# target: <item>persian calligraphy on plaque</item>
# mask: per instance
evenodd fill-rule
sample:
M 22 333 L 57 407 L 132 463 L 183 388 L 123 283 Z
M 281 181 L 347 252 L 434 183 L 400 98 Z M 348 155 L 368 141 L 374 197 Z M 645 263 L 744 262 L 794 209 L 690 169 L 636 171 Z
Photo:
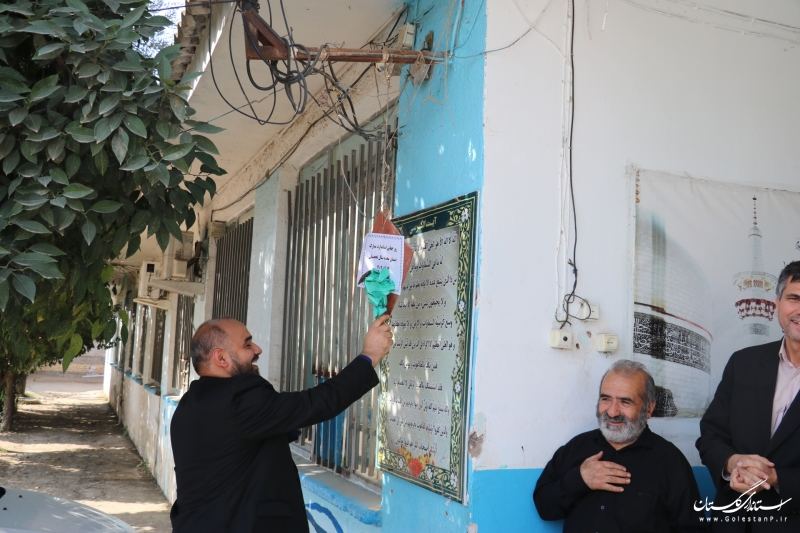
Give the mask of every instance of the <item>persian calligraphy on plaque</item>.
M 473 193 L 392 221 L 413 251 L 411 265 L 392 315 L 392 329 L 395 341 L 392 351 L 381 363 L 381 391 L 378 462 L 381 469 L 455 500 L 462 501 L 465 481 L 465 446 L 468 398 L 474 280 L 475 214 L 478 193 Z

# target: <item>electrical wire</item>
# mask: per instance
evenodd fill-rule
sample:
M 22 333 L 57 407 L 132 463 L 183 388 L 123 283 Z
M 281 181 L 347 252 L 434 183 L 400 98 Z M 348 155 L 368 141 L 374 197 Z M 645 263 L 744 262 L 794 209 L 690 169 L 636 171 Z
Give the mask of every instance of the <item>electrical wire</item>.
M 574 176 L 572 164 L 574 120 L 575 112 L 574 87 L 575 82 L 574 55 L 575 5 L 574 0 L 569 0 L 571 11 L 570 40 L 569 56 L 570 74 L 569 98 L 571 106 L 568 139 L 568 173 L 570 201 L 573 218 L 573 232 L 574 230 L 572 257 L 566 262 L 572 267 L 573 275 L 573 283 L 571 291 L 565 295 L 561 306 L 564 313 L 563 319 L 558 319 L 558 311 L 556 311 L 556 320 L 561 323 L 559 329 L 563 329 L 566 324 L 570 324 L 569 318 L 579 318 L 569 312 L 570 306 L 577 299 L 585 303 L 588 310 L 588 315 L 582 319 L 588 319 L 591 315 L 591 307 L 588 301 L 576 294 L 578 282 L 577 251 L 578 236 L 577 217 L 574 189 Z
M 234 14 L 228 29 L 228 41 L 231 69 L 246 104 L 235 106 L 221 89 L 216 77 L 211 44 L 212 40 L 213 15 L 209 12 L 208 35 L 209 68 L 215 89 L 230 110 L 218 116 L 214 120 L 234 112 L 255 121 L 260 125 L 285 125 L 290 123 L 299 115 L 303 113 L 310 97 L 324 112 L 325 106 L 309 91 L 307 77 L 313 74 L 323 75 L 327 99 L 333 103 L 322 118 L 328 118 L 347 131 L 361 136 L 367 140 L 383 139 L 380 128 L 369 130 L 362 128 L 356 116 L 354 104 L 349 94 L 350 90 L 360 81 L 369 69 L 365 70 L 350 86 L 345 86 L 338 80 L 331 62 L 324 63 L 319 68 L 320 58 L 325 56 L 324 51 L 330 47 L 327 43 L 320 47 L 313 62 L 307 47 L 296 43 L 284 7 L 283 0 L 279 0 L 281 15 L 287 34 L 282 40 L 288 52 L 288 59 L 279 61 L 268 60 L 264 57 L 258 45 L 258 40 L 252 34 L 245 20 L 242 0 L 212 0 L 152 10 L 158 11 L 216 4 L 235 3 Z M 246 60 L 246 74 L 253 88 L 271 94 L 256 101 L 250 99 L 240 77 L 234 56 L 232 42 L 233 25 L 237 13 L 241 14 L 245 35 L 268 70 L 270 77 L 269 83 L 263 85 L 255 80 L 250 64 L 251 60 Z M 292 116 L 285 120 L 272 120 L 277 107 L 278 95 L 283 92 L 293 111 Z M 401 19 L 408 14 L 409 9 L 407 5 L 399 14 L 388 34 L 387 40 L 381 43 L 371 42 L 364 46 L 386 45 L 397 40 L 398 36 L 392 36 Z M 254 105 L 271 98 L 273 103 L 266 117 L 260 116 Z M 269 26 L 273 17 L 271 2 L 267 0 Z M 298 59 L 298 51 L 304 53 L 309 59 L 305 61 Z M 252 2 L 258 9 L 258 2 Z M 249 107 L 249 112 L 242 110 Z
M 214 85 L 222 100 L 230 107 L 230 111 L 220 116 L 236 112 L 262 125 L 287 125 L 304 112 L 310 98 L 324 111 L 324 117 L 328 118 L 347 131 L 369 140 L 383 139 L 382 130 L 378 128 L 366 129 L 361 126 L 357 118 L 354 104 L 349 94 L 353 86 L 359 82 L 369 69 L 365 70 L 350 87 L 342 84 L 336 75 L 331 62 L 322 60 L 330 47 L 327 43 L 319 47 L 313 61 L 307 47 L 295 42 L 282 0 L 279 0 L 281 15 L 287 36 L 281 39 L 288 52 L 287 60 L 267 60 L 258 46 L 258 39 L 254 36 L 245 20 L 241 2 L 237 2 L 228 32 L 230 60 L 236 82 L 245 101 L 245 105 L 235 106 L 222 91 L 217 81 L 211 50 L 211 28 L 213 24 L 209 15 L 208 28 L 209 65 Z M 269 96 L 254 102 L 249 97 L 242 82 L 234 59 L 232 41 L 233 23 L 237 13 L 241 14 L 246 38 L 258 55 L 260 60 L 267 68 L 270 77 L 267 83 L 256 81 L 250 64 L 251 60 L 246 60 L 246 73 L 252 87 L 260 91 L 269 92 Z M 307 77 L 313 74 L 322 75 L 326 100 L 331 105 L 325 105 L 309 90 Z M 277 106 L 278 92 L 283 92 L 293 111 L 292 116 L 285 120 L 273 120 Z M 260 116 L 253 104 L 272 98 L 272 106 L 266 117 Z M 392 34 L 405 14 L 409 13 L 407 7 L 400 12 L 383 45 L 392 40 Z M 306 60 L 298 60 L 298 52 L 305 54 Z M 268 0 L 270 23 L 272 19 L 271 4 Z
M 403 16 L 407 14 L 410 8 L 409 4 L 405 4 L 404 8 L 400 12 L 394 24 L 387 34 L 387 40 L 379 43 L 373 42 L 367 44 L 376 45 L 387 45 L 395 42 L 399 38 L 399 34 L 393 37 L 392 36 L 400 21 Z
M 305 131 L 292 147 L 271 170 L 266 173 L 266 177 L 261 180 L 234 200 L 223 206 L 213 208 L 211 212 L 211 217 L 213 220 L 213 213 L 215 212 L 224 210 L 234 205 L 240 201 L 250 193 L 264 185 L 272 174 L 297 150 L 302 142 L 310 132 L 313 127 L 326 118 L 325 115 L 323 115 L 310 124 Z
M 463 42 L 465 45 L 469 41 L 473 32 L 477 24 L 471 24 L 469 32 Z M 478 6 L 476 13 L 480 13 L 486 0 L 481 0 L 481 2 Z M 451 52 L 453 52 L 459 48 L 464 45 L 459 45 L 456 41 L 455 46 Z M 453 57 L 458 57 L 456 56 L 450 56 Z
M 231 19 L 228 34 L 230 58 L 234 76 L 246 102 L 244 106 L 234 106 L 221 90 L 217 81 L 213 61 L 213 56 L 211 46 L 212 37 L 211 33 L 212 23 L 212 17 L 209 13 L 208 32 L 208 41 L 209 63 L 213 83 L 221 99 L 231 108 L 231 112 L 236 112 L 263 125 L 269 124 L 276 125 L 284 125 L 290 123 L 295 117 L 303 112 L 305 107 L 305 96 L 301 100 L 301 107 L 297 105 L 291 93 L 291 84 L 297 82 L 298 78 L 289 73 L 282 78 L 284 82 L 283 87 L 279 88 L 275 82 L 269 90 L 273 91 L 269 97 L 273 98 L 273 104 L 269 114 L 266 119 L 259 117 L 250 99 L 247 95 L 238 72 L 233 55 L 232 37 L 233 27 L 236 12 L 242 13 L 239 4 L 234 9 L 234 15 Z M 273 121 L 272 117 L 277 105 L 277 94 L 282 91 L 285 93 L 293 107 L 294 113 L 291 119 L 284 121 Z M 304 82 L 304 76 L 302 72 L 299 78 L 307 94 L 307 87 Z M 250 108 L 251 114 L 241 110 L 245 106 Z M 250 38 L 249 29 L 245 23 L 245 30 Z M 275 71 L 271 68 L 271 73 L 274 77 Z
M 376 127 L 367 130 L 361 126 L 356 115 L 355 105 L 349 93 L 374 66 L 370 65 L 348 86 L 342 83 L 337 76 L 331 61 L 320 61 L 330 44 L 321 45 L 313 61 L 307 47 L 295 43 L 282 0 L 279 1 L 287 37 L 281 38 L 288 52 L 288 59 L 279 61 L 269 60 L 264 57 L 244 17 L 243 4 L 237 1 L 228 31 L 228 41 L 231 64 L 235 78 L 246 103 L 235 107 L 222 92 L 216 78 L 211 47 L 211 34 L 212 20 L 209 14 L 208 48 L 211 77 L 217 92 L 230 109 L 212 121 L 231 113 L 237 113 L 257 121 L 260 125 L 271 124 L 287 124 L 304 111 L 308 99 L 313 100 L 324 113 L 311 123 L 300 138 L 274 167 L 278 169 L 297 149 L 302 141 L 316 124 L 327 118 L 352 134 L 356 134 L 369 141 L 386 140 L 388 146 L 390 141 L 385 128 Z M 256 82 L 248 59 L 245 64 L 248 78 L 254 88 L 271 94 L 254 102 L 249 98 L 240 79 L 233 54 L 232 37 L 233 24 L 237 13 L 241 14 L 245 35 L 267 69 L 271 78 L 266 85 Z M 277 104 L 278 92 L 283 92 L 295 112 L 290 119 L 285 121 L 272 120 Z M 324 83 L 324 93 L 331 104 L 325 105 L 309 91 L 306 78 L 311 74 L 321 75 Z M 212 220 L 214 212 L 224 210 L 234 205 L 266 182 L 265 177 L 234 200 L 222 206 L 213 208 L 211 212 Z M 371 42 L 364 46 L 383 45 L 399 38 L 392 35 L 403 17 L 409 11 L 407 7 L 401 11 L 387 35 L 387 40 L 382 43 Z M 272 97 L 272 106 L 267 118 L 259 117 L 254 105 Z M 297 51 L 303 52 L 308 59 L 304 61 L 298 59 Z M 272 9 L 268 0 L 270 26 L 272 19 Z M 250 114 L 241 109 L 249 108 Z M 295 98 L 293 87 L 298 91 Z M 265 175 L 270 176 L 273 170 Z
M 231 108 L 231 112 L 236 112 L 244 116 L 258 121 L 258 118 L 241 111 L 242 106 L 236 107 L 227 99 L 220 89 L 216 79 L 213 63 L 213 57 L 211 45 L 212 38 L 211 34 L 212 22 L 212 14 L 209 12 L 208 33 L 208 39 L 207 39 L 209 58 L 209 66 L 213 83 L 219 95 L 226 104 Z M 252 104 L 248 99 L 246 104 L 252 108 Z M 231 21 L 232 26 L 233 21 Z
M 329 118 L 330 111 L 317 118 L 309 125 L 301 136 L 276 164 L 266 173 L 264 178 L 247 190 L 234 200 L 222 206 L 213 208 L 211 212 L 212 219 L 214 212 L 221 211 L 233 206 L 247 196 L 248 194 L 264 185 L 272 174 L 292 156 L 299 147 L 301 143 L 308 135 L 313 127 L 326 118 Z M 391 114 L 391 110 L 397 106 L 399 101 L 396 101 L 392 107 L 386 109 L 385 113 Z M 370 65 L 357 79 L 361 79 L 372 67 Z M 390 138 L 387 142 L 387 146 L 397 134 L 396 129 Z M 345 176 L 345 182 L 349 189 L 350 186 Z M 353 194 L 351 188 L 351 195 Z
M 484 51 L 474 54 L 463 56 L 458 56 L 451 53 L 447 56 L 448 58 L 459 59 L 467 59 L 485 55 L 505 50 L 514 46 L 532 31 L 535 31 L 541 33 L 536 27 L 538 23 L 551 4 L 551 0 L 549 0 L 545 6 L 534 21 L 529 23 L 528 29 L 509 44 L 499 48 Z M 468 42 L 474 28 L 474 24 L 464 42 L 464 43 Z M 460 48 L 462 46 L 455 46 L 453 50 Z M 574 5 L 571 10 L 574 12 Z
M 242 15 L 244 29 L 246 36 L 264 64 L 268 67 L 272 80 L 272 84 L 266 87 L 262 87 L 254 80 L 250 67 L 250 60 L 247 60 L 247 71 L 250 82 L 257 89 L 263 91 L 274 90 L 278 84 L 282 84 L 286 95 L 294 110 L 294 115 L 287 121 L 279 122 L 271 121 L 272 112 L 265 123 L 276 124 L 287 124 L 304 111 L 309 94 L 306 77 L 312 73 L 323 52 L 318 53 L 314 61 L 306 65 L 301 70 L 297 54 L 292 52 L 293 48 L 298 48 L 310 57 L 308 49 L 304 46 L 295 44 L 292 35 L 285 13 L 282 0 L 280 0 L 281 9 L 288 34 L 288 38 L 283 40 L 291 59 L 280 62 L 286 64 L 286 71 L 280 70 L 277 66 L 279 62 L 265 59 L 260 50 L 257 41 L 250 32 L 249 27 L 244 19 L 244 13 L 238 5 L 237 8 Z M 292 92 L 293 84 L 298 84 L 300 100 L 296 103 Z M 229 45 L 231 50 L 231 59 L 235 74 L 236 70 L 232 55 L 232 46 Z M 274 98 L 272 111 L 273 113 L 277 97 Z M 327 48 L 327 44 L 320 47 L 320 51 Z M 295 69 L 291 68 L 290 61 L 295 64 Z M 246 99 L 248 98 L 242 87 L 242 92 Z

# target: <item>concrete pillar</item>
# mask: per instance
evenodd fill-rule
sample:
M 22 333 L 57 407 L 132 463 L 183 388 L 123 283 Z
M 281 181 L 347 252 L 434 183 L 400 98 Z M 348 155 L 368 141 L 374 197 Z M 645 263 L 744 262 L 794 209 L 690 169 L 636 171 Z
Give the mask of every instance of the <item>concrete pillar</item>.
M 281 350 L 282 344 L 287 242 L 289 215 L 289 191 L 294 195 L 298 172 L 295 167 L 283 166 L 256 190 L 252 251 L 251 260 L 247 325 L 256 343 L 264 350 L 259 362 L 260 373 L 275 386 L 279 387 L 281 372 Z
M 164 340 L 162 369 L 161 390 L 164 396 L 177 394 L 177 390 L 173 385 L 175 368 L 174 361 L 176 356 L 175 343 L 175 338 L 177 327 L 177 315 L 179 294 L 172 292 L 170 295 L 170 310 L 167 311 L 166 318 Z

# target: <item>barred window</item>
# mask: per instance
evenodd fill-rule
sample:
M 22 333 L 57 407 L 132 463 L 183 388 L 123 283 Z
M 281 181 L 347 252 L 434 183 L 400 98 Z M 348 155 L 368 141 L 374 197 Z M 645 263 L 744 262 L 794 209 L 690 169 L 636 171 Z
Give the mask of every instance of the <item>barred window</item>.
M 374 218 L 383 205 L 392 208 L 394 195 L 395 149 L 380 141 L 367 142 L 353 135 L 312 161 L 301 170 L 300 181 L 293 194 L 290 214 L 284 318 L 281 391 L 297 391 L 312 387 L 334 376 L 358 354 L 373 313 L 362 289 L 356 287 L 355 277 L 363 236 L 371 230 Z M 374 389 L 334 420 L 303 429 L 298 446 L 318 464 L 347 476 L 355 475 L 378 485 L 381 479 L 375 469 L 377 426 L 378 390 Z
M 182 394 L 188 388 L 190 355 L 190 344 L 193 333 L 193 321 L 195 305 L 193 296 L 179 295 L 177 309 L 174 352 L 171 387 L 176 391 L 176 394 Z
M 217 239 L 217 243 L 212 318 L 232 318 L 246 324 L 247 316 L 249 281 L 249 273 L 252 247 L 253 219 L 251 218 L 227 232 L 224 236 Z

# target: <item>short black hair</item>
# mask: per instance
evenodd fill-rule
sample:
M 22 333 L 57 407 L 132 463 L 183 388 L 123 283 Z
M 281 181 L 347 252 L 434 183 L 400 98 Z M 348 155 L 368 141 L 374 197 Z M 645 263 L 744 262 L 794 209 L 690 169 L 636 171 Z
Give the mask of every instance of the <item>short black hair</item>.
M 190 345 L 190 357 L 195 371 L 199 373 L 200 368 L 207 362 L 212 351 L 216 348 L 222 348 L 230 352 L 230 340 L 228 334 L 222 326 L 223 321 L 232 320 L 228 318 L 211 319 L 205 322 L 200 325 L 192 338 Z
M 776 287 L 776 294 L 779 300 L 782 296 L 782 295 L 788 282 L 800 281 L 800 260 L 790 262 L 784 267 L 780 273 Z

